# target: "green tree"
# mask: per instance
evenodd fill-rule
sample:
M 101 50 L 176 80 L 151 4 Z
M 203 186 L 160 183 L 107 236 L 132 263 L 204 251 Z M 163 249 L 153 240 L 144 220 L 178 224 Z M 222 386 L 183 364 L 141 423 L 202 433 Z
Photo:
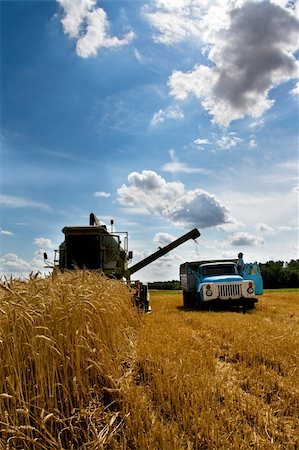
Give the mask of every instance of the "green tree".
M 274 289 L 279 288 L 286 288 L 290 287 L 294 288 L 299 287 L 299 260 L 292 260 L 288 263 L 284 263 L 283 261 L 269 261 L 264 264 L 260 264 L 261 273 L 263 278 L 263 282 L 264 288 L 268 289 L 270 288 Z

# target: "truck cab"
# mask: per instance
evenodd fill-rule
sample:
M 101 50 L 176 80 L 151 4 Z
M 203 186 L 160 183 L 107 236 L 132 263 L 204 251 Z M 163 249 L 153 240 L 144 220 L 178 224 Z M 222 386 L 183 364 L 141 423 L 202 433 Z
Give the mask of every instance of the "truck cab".
M 202 261 L 185 263 L 180 266 L 180 278 L 183 294 L 184 306 L 230 306 L 243 307 L 248 309 L 253 308 L 257 301 L 255 287 L 255 283 L 252 277 L 245 279 L 238 271 L 236 260 L 216 260 L 212 261 Z

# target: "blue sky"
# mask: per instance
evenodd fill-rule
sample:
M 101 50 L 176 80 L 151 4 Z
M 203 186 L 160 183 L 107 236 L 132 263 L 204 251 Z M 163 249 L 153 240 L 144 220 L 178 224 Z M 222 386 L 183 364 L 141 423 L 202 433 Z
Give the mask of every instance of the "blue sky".
M 144 281 L 177 279 L 179 265 L 187 260 L 234 257 L 242 250 L 246 261 L 290 260 L 298 257 L 298 6 L 296 1 L 200 0 L 105 1 L 87 0 L 27 1 L 1 0 L 1 175 L 0 274 L 26 277 L 32 271 L 43 270 L 43 251 L 47 252 L 50 259 L 63 239 L 62 228 L 66 225 L 86 225 L 92 211 L 107 225 L 113 218 L 116 230 L 129 232 L 129 246 L 134 254 L 133 264 L 196 226 L 202 234 L 196 243 L 190 241 L 137 274 Z

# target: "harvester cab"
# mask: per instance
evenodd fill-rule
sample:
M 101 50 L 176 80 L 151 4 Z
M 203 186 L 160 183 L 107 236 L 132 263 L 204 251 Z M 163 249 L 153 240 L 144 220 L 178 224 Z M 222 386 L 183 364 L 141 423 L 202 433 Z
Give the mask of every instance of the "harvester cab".
M 109 232 L 106 225 L 101 225 L 100 221 L 94 213 L 90 213 L 89 226 L 66 226 L 62 230 L 65 236 L 64 241 L 59 245 L 58 258 L 55 256 L 54 266 L 49 266 L 46 253 L 44 257 L 47 267 L 58 267 L 60 271 L 69 270 L 82 269 L 99 271 L 109 277 L 121 280 L 125 279 L 132 290 L 132 298 L 135 305 L 147 312 L 149 309 L 149 298 L 147 289 L 147 285 L 138 281 L 131 281 L 131 275 L 140 270 L 149 264 L 190 239 L 195 239 L 200 236 L 200 232 L 196 229 L 194 229 L 154 253 L 136 264 L 129 268 L 128 264 L 131 260 L 133 256 L 132 252 L 128 250 L 128 232 L 114 232 L 113 221 L 111 221 L 111 229 Z
M 132 252 L 128 251 L 128 232 L 113 232 L 113 223 L 112 221 L 110 233 L 107 229 L 106 225 L 101 225 L 99 219 L 91 212 L 89 226 L 65 226 L 62 231 L 66 238 L 59 248 L 59 270 L 83 269 L 92 270 L 100 270 L 106 275 L 118 279 L 129 278 L 128 271 L 128 262 L 132 257 Z

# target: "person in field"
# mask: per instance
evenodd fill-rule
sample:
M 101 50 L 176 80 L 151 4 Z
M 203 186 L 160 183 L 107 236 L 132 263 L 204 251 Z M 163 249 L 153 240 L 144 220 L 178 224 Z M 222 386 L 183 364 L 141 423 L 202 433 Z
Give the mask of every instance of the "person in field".
M 237 267 L 238 269 L 239 274 L 242 274 L 244 269 L 244 266 L 243 253 L 240 252 L 238 255 Z

